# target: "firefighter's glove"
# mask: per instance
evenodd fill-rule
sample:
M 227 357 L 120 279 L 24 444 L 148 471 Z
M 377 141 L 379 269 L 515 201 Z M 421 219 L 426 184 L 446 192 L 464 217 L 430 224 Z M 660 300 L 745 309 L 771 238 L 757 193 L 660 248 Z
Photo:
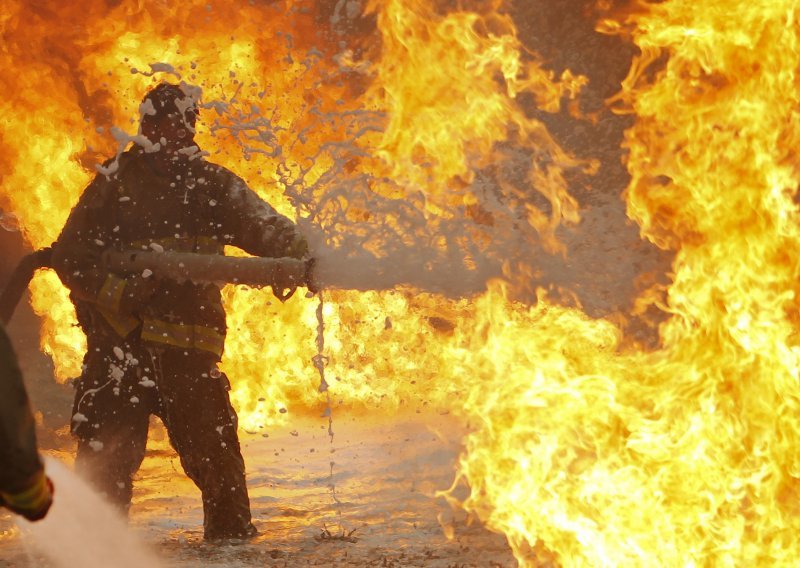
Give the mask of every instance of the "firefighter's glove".
M 276 216 L 273 220 L 272 218 L 264 229 L 264 241 L 273 256 L 294 256 L 293 251 L 302 245 L 296 242 L 298 235 L 294 223 L 287 218 L 280 216 Z
M 273 249 L 275 256 L 284 256 L 296 258 L 302 258 L 308 251 L 308 244 L 304 237 L 297 232 L 297 226 L 287 218 L 278 215 L 273 221 L 268 230 L 268 233 L 273 243 Z
M 278 263 L 273 271 L 271 287 L 276 298 L 283 302 L 292 297 L 298 286 L 303 284 L 302 277 L 295 268 L 287 268 L 282 264 Z
M 134 314 L 138 314 L 142 312 L 150 302 L 158 287 L 158 282 L 153 275 L 147 277 L 139 276 L 130 276 L 125 279 L 125 283 L 119 303 L 119 310 L 121 313 Z
M 52 504 L 54 489 L 51 479 L 40 470 L 33 478 L 27 488 L 15 493 L 0 492 L 1 504 L 13 512 L 22 516 L 30 521 L 37 521 L 45 517 Z
M 307 240 L 302 235 L 296 234 L 290 241 L 286 248 L 286 255 L 293 258 L 300 259 L 304 257 L 308 254 L 309 248 Z

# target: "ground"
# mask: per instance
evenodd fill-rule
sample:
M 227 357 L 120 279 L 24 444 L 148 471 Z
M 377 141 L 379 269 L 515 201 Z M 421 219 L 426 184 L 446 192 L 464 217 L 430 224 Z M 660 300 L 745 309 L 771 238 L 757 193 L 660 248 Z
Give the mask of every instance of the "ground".
M 517 565 L 503 536 L 491 532 L 436 495 L 451 485 L 463 430 L 452 417 L 432 414 L 382 423 L 370 416 L 334 416 L 334 443 L 328 438 L 325 419 L 306 419 L 290 428 L 270 430 L 268 437 L 247 435 L 243 439 L 254 522 L 261 534 L 249 543 L 206 544 L 202 539 L 202 511 L 199 492 L 183 474 L 178 459 L 155 428 L 152 445 L 139 476 L 129 527 L 108 517 L 109 513 L 71 473 L 68 467 L 54 469 L 58 496 L 50 516 L 43 523 L 17 528 L 7 513 L 0 517 L 0 567 L 132 566 L 159 562 L 164 567 L 208 566 L 212 567 L 359 566 L 452 568 L 471 567 L 511 567 Z M 69 462 L 69 453 L 62 453 L 59 460 Z M 329 461 L 335 462 L 331 479 Z M 336 497 L 329 487 L 333 479 Z

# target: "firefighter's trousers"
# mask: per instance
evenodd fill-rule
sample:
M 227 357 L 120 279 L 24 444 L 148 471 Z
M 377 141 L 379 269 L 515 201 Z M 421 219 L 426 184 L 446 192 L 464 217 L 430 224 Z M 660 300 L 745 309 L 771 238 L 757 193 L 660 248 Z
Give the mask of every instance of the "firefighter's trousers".
M 84 362 L 84 373 L 77 386 L 72 427 L 79 441 L 75 468 L 87 477 L 113 502 L 126 512 L 131 502 L 133 477 L 142 463 L 145 453 L 150 415 L 154 414 L 161 418 L 186 473 L 201 490 L 204 510 L 204 534 L 207 539 L 248 537 L 254 534 L 245 479 L 245 469 L 237 434 L 237 417 L 229 401 L 227 377 L 216 368 L 216 356 L 197 351 L 174 348 L 149 348 L 136 341 L 89 339 L 89 349 Z

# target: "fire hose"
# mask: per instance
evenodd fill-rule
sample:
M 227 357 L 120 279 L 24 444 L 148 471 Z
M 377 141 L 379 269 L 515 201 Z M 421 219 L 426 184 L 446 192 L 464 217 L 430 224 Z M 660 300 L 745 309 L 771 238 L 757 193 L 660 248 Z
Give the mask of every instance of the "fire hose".
M 109 271 L 119 274 L 137 274 L 178 281 L 191 281 L 196 283 L 235 284 L 260 287 L 269 285 L 278 299 L 284 301 L 293 295 L 297 287 L 302 286 L 315 293 L 318 289 L 314 279 L 314 259 L 251 257 L 235 257 L 194 253 L 145 251 L 125 251 L 107 250 L 102 255 L 102 262 Z M 52 249 L 48 247 L 29 254 L 20 261 L 0 296 L 0 322 L 5 325 L 11 318 L 15 309 L 37 269 L 51 267 Z
M 102 257 L 103 264 L 111 271 L 117 273 L 136 273 L 144 275 L 148 271 L 156 277 L 177 281 L 191 281 L 197 283 L 227 283 L 254 286 L 271 286 L 275 295 L 282 300 L 289 299 L 299 285 L 306 287 L 312 292 L 316 292 L 313 273 L 314 259 L 299 259 L 288 257 L 271 258 L 267 257 L 236 257 L 195 253 L 142 251 L 118 251 L 111 249 L 104 252 Z

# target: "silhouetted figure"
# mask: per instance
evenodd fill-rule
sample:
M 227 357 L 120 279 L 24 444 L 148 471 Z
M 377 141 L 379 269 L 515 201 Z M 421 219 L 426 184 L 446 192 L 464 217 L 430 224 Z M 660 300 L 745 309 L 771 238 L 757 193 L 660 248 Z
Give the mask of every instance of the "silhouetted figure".
M 158 280 L 149 274 L 111 274 L 101 262 L 101 255 L 107 248 L 223 254 L 223 246 L 231 244 L 257 256 L 303 258 L 308 246 L 289 219 L 279 214 L 233 173 L 204 159 L 193 139 L 198 107 L 190 92 L 176 85 L 160 84 L 145 95 L 141 107 L 140 135 L 145 137 L 113 161 L 108 162 L 83 193 L 53 248 L 53 266 L 71 292 L 80 324 L 87 336 L 88 348 L 74 403 L 73 430 L 78 439 L 77 468 L 126 511 L 130 504 L 133 478 L 144 457 L 150 414 L 161 417 L 184 469 L 203 494 L 205 538 L 245 538 L 254 534 L 245 480 L 245 469 L 237 433 L 237 416 L 229 401 L 230 381 L 218 368 L 226 333 L 226 321 L 218 285 Z

